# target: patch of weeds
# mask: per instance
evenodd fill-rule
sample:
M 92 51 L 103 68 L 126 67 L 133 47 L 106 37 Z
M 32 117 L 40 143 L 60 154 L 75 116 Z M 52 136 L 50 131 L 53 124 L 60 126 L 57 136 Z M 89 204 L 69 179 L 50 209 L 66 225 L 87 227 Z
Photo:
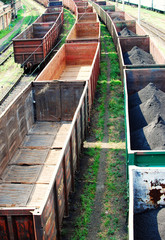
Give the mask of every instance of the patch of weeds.
M 107 176 L 105 185 L 106 187 L 104 195 L 104 205 L 103 210 L 101 216 L 101 221 L 102 223 L 98 235 L 100 239 L 112 239 L 110 240 L 125 239 L 127 236 L 126 222 L 127 204 L 127 197 L 126 174 L 125 165 L 126 163 L 125 150 L 117 149 L 111 149 L 107 155 L 107 163 L 106 172 Z M 108 102 L 109 120 L 108 124 L 110 141 L 121 142 L 121 134 L 124 133 L 124 107 L 123 88 L 122 83 L 120 80 L 120 70 L 118 60 L 118 56 L 116 52 L 115 47 L 113 43 L 112 38 L 109 34 L 105 26 L 101 23 L 101 30 L 104 35 L 104 44 L 102 44 L 106 49 L 108 53 L 108 57 L 110 61 L 110 98 Z M 100 82 L 105 77 L 106 71 L 101 73 Z M 104 62 L 105 57 L 106 56 L 102 56 Z M 106 52 L 104 48 L 102 52 Z M 101 66 L 105 66 L 103 63 Z M 123 227 L 124 224 L 125 230 Z
M 60 44 L 58 45 L 58 49 L 64 44 L 67 36 L 69 32 L 73 26 L 75 22 L 75 17 L 69 10 L 65 9 L 64 9 L 64 22 L 62 31 L 60 35 L 59 40 Z
M 81 196 L 81 204 L 80 213 L 79 217 L 77 217 L 75 226 L 76 228 L 74 237 L 72 238 L 73 240 L 86 239 L 88 232 L 88 228 L 92 211 L 92 207 L 94 203 L 95 194 L 96 190 L 96 185 L 98 170 L 99 166 L 100 152 L 100 148 L 98 147 L 96 148 L 88 148 L 85 153 L 85 154 L 93 159 L 91 162 L 91 164 L 88 169 L 87 172 L 84 177 L 86 182 L 83 190 L 83 194 Z
M 125 209 L 127 209 L 127 190 L 125 174 L 123 176 L 123 167 L 125 170 L 125 158 L 123 157 L 124 151 L 125 150 L 115 149 L 109 151 L 107 161 L 107 166 L 106 170 L 107 172 L 106 189 L 104 199 L 104 206 L 101 229 L 99 236 L 103 236 L 108 238 L 106 239 L 119 239 L 117 236 L 120 236 L 120 240 L 121 239 L 124 239 L 127 235 L 126 225 L 124 230 L 123 231 L 123 226 L 126 222 L 126 217 L 125 213 L 126 213 Z M 110 238 L 112 236 L 115 238 Z

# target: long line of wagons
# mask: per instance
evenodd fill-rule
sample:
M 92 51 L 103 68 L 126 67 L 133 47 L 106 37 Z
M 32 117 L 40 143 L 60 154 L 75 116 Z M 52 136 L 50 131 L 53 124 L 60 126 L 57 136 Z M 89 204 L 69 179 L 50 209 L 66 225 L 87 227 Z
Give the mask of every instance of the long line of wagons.
M 121 75 L 123 80 L 125 101 L 125 117 L 126 139 L 127 167 L 127 176 L 129 188 L 129 240 L 164 239 L 165 233 L 165 143 L 165 113 L 164 109 L 165 103 L 165 58 L 152 39 L 148 36 L 143 28 L 129 15 L 122 11 L 114 5 L 109 4 L 105 1 L 91 2 L 96 11 L 101 19 L 106 25 L 113 39 L 118 53 Z
M 70 191 L 74 191 L 74 175 L 79 166 L 79 157 L 82 143 L 85 137 L 99 72 L 100 44 L 100 28 L 97 14 L 106 25 L 114 41 L 119 57 L 120 68 L 124 86 L 125 98 L 126 149 L 127 155 L 127 173 L 129 188 L 129 239 L 160 239 L 163 235 L 165 221 L 164 217 L 165 193 L 165 124 L 163 104 L 165 100 L 164 80 L 165 76 L 165 58 L 141 26 L 130 16 L 113 5 L 105 1 L 89 2 L 85 1 L 63 0 L 64 6 L 70 9 L 76 16 L 76 22 L 69 34 L 65 43 L 50 62 L 33 83 L 27 86 L 0 117 L 0 131 L 1 135 L 0 144 L 0 164 L 1 168 L 0 199 L 0 232 L 3 239 L 60 239 L 60 231 L 63 217 L 68 215 L 68 199 Z M 49 4 L 48 13 L 52 12 L 51 8 L 60 8 L 60 3 L 54 1 L 48 2 L 44 1 L 45 5 Z M 29 60 L 35 51 L 28 56 Z M 42 23 L 43 19 L 38 22 Z
M 90 120 L 90 112 L 94 97 L 99 72 L 100 54 L 100 27 L 97 15 L 92 6 L 89 6 L 87 2 L 75 2 L 71 0 L 76 17 L 76 21 L 65 44 L 59 50 L 40 74 L 35 81 L 29 84 L 0 115 L 0 218 L 0 239 L 28 240 L 37 239 L 60 239 L 61 228 L 63 217 L 68 215 L 68 201 L 69 193 L 74 190 L 74 183 L 75 173 L 79 168 L 79 157 L 84 139 L 86 135 L 88 123 Z M 55 43 L 63 22 L 63 9 L 62 2 L 56 1 L 50 1 L 45 13 L 40 17 L 29 27 L 22 33 L 14 39 L 14 52 L 16 62 L 26 65 L 31 64 L 35 65 L 43 61 Z M 91 27 L 90 35 L 86 30 Z M 90 12 L 86 11 L 86 7 L 90 9 Z

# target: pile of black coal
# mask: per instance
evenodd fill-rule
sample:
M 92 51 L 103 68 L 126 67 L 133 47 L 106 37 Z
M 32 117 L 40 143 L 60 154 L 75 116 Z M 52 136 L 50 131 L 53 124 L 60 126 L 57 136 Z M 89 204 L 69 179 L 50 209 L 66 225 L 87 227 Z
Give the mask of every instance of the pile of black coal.
M 152 55 L 151 54 L 136 46 L 135 46 L 129 51 L 124 53 L 123 58 L 124 56 L 124 61 L 126 65 L 140 65 L 151 64 L 155 64 L 155 60 L 154 62 Z
M 131 150 L 147 150 L 154 149 L 165 150 L 165 107 L 164 109 L 165 103 L 165 93 L 156 87 L 153 83 L 149 83 L 146 87 L 129 97 L 129 118 L 131 134 Z
M 134 215 L 134 227 L 135 225 L 134 232 L 134 239 L 137 240 L 163 240 L 165 235 L 165 223 L 164 225 L 165 208 L 163 207 L 159 207 L 159 206 L 155 209 L 147 209 L 146 211 Z
M 145 127 L 131 133 L 131 137 L 132 141 L 131 144 L 131 148 L 134 150 L 165 150 L 165 122 L 162 118 L 161 115 L 158 114 L 150 124 L 149 124 Z
M 137 36 L 137 34 L 130 30 L 126 27 L 123 29 L 121 29 L 123 30 L 119 32 L 118 35 L 121 36 Z
M 152 95 L 155 95 L 158 99 L 160 102 L 164 97 L 165 93 L 158 88 L 157 89 L 156 85 L 151 82 L 147 85 L 147 86 L 143 88 L 136 93 L 130 96 L 129 97 L 129 108 L 135 107 L 136 106 L 148 100 L 149 100 Z
M 115 21 L 122 21 L 124 20 L 118 17 L 116 17 L 112 20 Z

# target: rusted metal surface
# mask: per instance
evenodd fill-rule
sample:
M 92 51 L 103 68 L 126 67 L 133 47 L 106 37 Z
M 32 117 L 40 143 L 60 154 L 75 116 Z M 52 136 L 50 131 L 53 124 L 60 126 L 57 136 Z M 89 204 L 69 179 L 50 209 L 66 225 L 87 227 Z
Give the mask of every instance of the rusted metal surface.
M 46 67 L 41 73 L 36 80 L 36 82 L 49 81 L 51 82 L 57 80 L 68 82 L 68 84 L 72 82 L 80 82 L 85 80 L 89 82 L 88 94 L 89 104 L 89 108 L 90 110 L 94 99 L 95 90 L 96 88 L 99 71 L 100 48 L 100 43 L 74 43 L 70 44 L 64 44 L 54 57 Z M 58 86 L 58 84 L 54 84 L 54 86 Z M 68 105 L 64 105 L 64 107 L 66 106 Z
M 140 239 L 136 236 L 137 234 L 137 229 L 139 229 L 139 224 L 136 220 L 136 216 L 139 216 L 142 223 L 145 224 L 141 229 L 143 233 L 147 239 L 151 238 L 151 235 L 154 234 L 154 239 L 159 239 L 160 235 L 163 240 L 163 236 L 164 230 L 163 232 L 164 218 L 164 214 L 160 214 L 161 209 L 164 213 L 165 199 L 165 167 L 145 167 L 129 166 L 129 240 Z M 144 214 L 149 214 L 148 217 Z M 150 215 L 150 220 L 149 218 Z
M 34 121 L 32 97 L 31 86 L 28 86 L 24 93 L 17 98 L 12 105 L 9 106 L 6 110 L 0 117 L 0 136 L 1 134 L 0 143 L 0 174 L 2 173 L 8 162 L 13 156 L 18 147 L 24 138 L 26 133 L 31 127 Z
M 141 36 L 147 36 L 147 34 L 143 28 L 134 20 L 126 20 L 128 21 L 115 22 L 113 23 L 114 27 L 113 31 L 112 32 L 112 37 L 115 45 L 117 46 L 118 40 L 118 38 L 123 38 L 123 36 L 119 36 L 118 33 L 124 29 L 125 27 L 129 30 L 135 33 L 136 34 L 138 35 L 136 36 L 129 36 L 126 38 L 135 38 Z
M 49 7 L 41 17 L 40 17 L 30 26 L 22 33 L 17 36 L 13 41 L 14 54 L 15 62 L 19 63 L 23 65 L 27 66 L 30 64 L 34 65 L 42 62 L 50 51 L 54 45 L 56 40 L 57 40 L 59 34 L 63 23 L 63 9 L 62 7 L 60 12 L 58 12 L 58 17 L 56 11 L 50 13 L 50 9 Z
M 88 6 L 88 7 L 83 8 L 85 7 L 78 7 L 77 10 L 78 13 L 82 13 L 93 12 L 93 7 L 92 6 Z
M 66 39 L 67 44 L 68 43 L 81 42 L 95 42 L 100 41 L 100 26 L 99 22 L 92 23 L 90 22 L 86 22 L 85 24 L 83 23 L 75 23 Z
M 155 208 L 159 206 L 164 206 L 165 204 L 165 168 L 154 167 L 152 168 L 137 168 L 133 170 L 133 184 L 134 190 L 133 188 L 134 196 L 134 213 L 137 213 L 145 211 L 147 209 L 151 209 Z
M 158 48 L 150 38 L 149 36 L 138 36 L 140 37 L 132 38 L 125 38 L 127 37 L 120 38 L 118 39 L 118 43 L 117 47 L 119 58 L 120 67 L 122 79 L 123 79 L 123 69 L 128 69 L 147 68 L 165 68 L 165 58 L 162 54 Z M 155 61 L 155 64 L 147 64 L 143 65 L 138 64 L 130 65 L 125 64 L 124 61 L 123 54 L 126 52 L 131 50 L 134 46 L 136 46 L 142 49 L 148 53 L 150 53 Z
M 65 7 L 70 9 L 70 11 L 71 11 L 75 14 L 77 14 L 77 7 L 76 3 L 72 0 L 63 0 L 63 4 Z
M 77 18 L 77 22 L 79 23 L 92 22 L 96 23 L 94 22 L 98 22 L 98 18 L 96 13 L 78 13 Z
M 76 102 L 78 107 L 73 111 L 72 122 L 36 122 L 35 124 L 29 123 L 25 133 L 27 134 L 23 141 L 17 150 L 14 156 L 9 163 L 1 175 L 0 192 L 0 223 L 2 239 L 55 239 L 59 239 L 62 220 L 64 215 L 68 215 L 68 197 L 69 193 L 73 188 L 74 174 L 76 169 L 80 151 L 80 147 L 84 137 L 87 126 L 85 122 L 88 118 L 87 113 L 87 83 L 83 92 L 79 93 L 80 102 Z M 27 89 L 19 95 L 6 112 L 11 113 L 16 105 L 16 110 L 20 107 L 18 103 L 20 98 L 22 106 L 21 110 L 26 106 L 25 102 L 31 101 L 33 109 L 33 100 L 28 100 L 29 94 L 35 87 L 30 85 Z M 85 84 L 79 83 L 80 90 Z M 74 88 L 70 85 L 72 90 L 69 94 L 73 94 Z M 46 94 L 45 84 L 43 82 L 43 89 Z M 1 120 L 6 116 L 2 113 Z M 29 111 L 27 117 L 29 120 Z M 13 124 L 13 128 L 17 127 Z M 70 89 L 68 84 L 67 89 Z M 40 89 L 41 90 L 41 82 Z
M 88 1 L 74 1 L 77 6 L 82 7 L 87 7 L 88 5 Z
M 82 82 L 75 83 L 74 85 L 68 82 L 55 82 L 57 83 L 49 82 L 45 82 L 47 83 L 37 81 L 33 83 L 34 87 L 35 94 L 36 108 L 36 117 L 38 121 L 57 121 L 72 120 L 74 112 L 75 112 L 79 99 L 83 91 L 84 83 Z

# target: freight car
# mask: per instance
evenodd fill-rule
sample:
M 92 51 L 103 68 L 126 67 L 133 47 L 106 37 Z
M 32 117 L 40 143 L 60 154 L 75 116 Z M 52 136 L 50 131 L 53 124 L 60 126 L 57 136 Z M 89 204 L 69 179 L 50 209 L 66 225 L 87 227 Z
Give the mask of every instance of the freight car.
M 61 82 L 34 82 L 30 84 L 23 90 L 0 116 L 1 135 L 0 144 L 0 166 L 1 171 L 0 194 L 0 235 L 2 240 L 7 239 L 17 239 L 21 240 L 26 239 L 59 239 L 62 220 L 64 215 L 68 215 L 68 196 L 70 191 L 74 189 L 74 173 L 78 166 L 78 160 L 82 142 L 84 138 L 87 124 L 88 113 L 87 108 L 87 82 L 74 82 L 74 84 L 60 81 Z
M 40 63 L 44 61 L 48 53 L 50 52 L 54 45 L 59 35 L 61 28 L 63 24 L 63 8 L 52 8 L 48 8 L 37 20 L 24 31 L 17 36 L 13 41 L 14 55 L 15 62 L 21 64 L 25 69 L 29 67 L 27 66 L 32 66 Z
M 28 85 L 16 98 L 12 103 L 0 117 L 1 134 L 0 145 L 0 165 L 1 169 L 0 198 L 0 233 L 2 239 L 60 239 L 60 233 L 63 217 L 68 215 L 68 199 L 70 191 L 74 191 L 74 175 L 79 166 L 79 154 L 81 150 L 82 143 L 85 138 L 91 105 L 94 99 L 94 94 L 97 82 L 99 72 L 100 46 L 100 42 L 91 42 L 87 43 L 68 43 L 64 44 L 47 66 L 33 83 Z M 36 21 L 36 25 L 42 22 L 45 17 L 51 17 L 51 11 L 49 8 L 49 14 L 44 16 Z
M 44 69 L 35 81 L 55 81 L 57 80 L 62 81 L 70 82 L 88 81 L 88 97 L 89 111 L 90 111 L 93 101 L 99 73 L 100 46 L 100 43 L 91 42 L 87 43 L 80 42 L 78 43 L 68 43 L 64 44 L 50 62 Z
M 123 77 L 123 69 L 128 68 L 144 68 L 153 67 L 157 68 L 158 67 L 165 67 L 165 58 L 158 48 L 155 44 L 145 32 L 143 28 L 137 23 L 133 20 L 131 16 L 122 11 L 119 11 L 115 6 L 115 9 L 111 9 L 107 10 L 102 8 L 102 6 L 98 5 L 97 2 L 91 2 L 92 6 L 96 8 L 96 12 L 98 12 L 99 16 L 104 22 L 113 38 L 116 48 L 118 52 L 121 72 L 122 79 Z M 153 62 L 149 60 L 144 63 L 142 55 L 143 56 L 147 55 L 149 52 L 148 59 L 153 58 Z M 136 62 L 131 61 L 130 53 L 131 54 L 137 55 L 135 60 L 140 59 Z M 123 37 L 120 34 L 123 28 L 126 28 L 126 33 Z M 130 30 L 132 33 L 136 33 L 136 35 L 130 35 Z M 116 18 L 121 18 L 120 19 L 113 20 Z
M 130 119 L 130 114 L 132 114 L 131 105 L 132 100 L 132 106 L 137 107 L 137 114 L 139 113 L 138 118 L 137 116 L 138 121 L 135 121 L 139 124 L 142 123 L 144 116 L 142 116 L 142 112 L 140 110 L 140 105 L 143 101 L 139 99 L 138 106 L 134 102 L 136 98 L 132 98 L 136 95 L 138 100 L 140 97 L 140 91 L 145 91 L 146 86 L 150 89 L 148 93 L 145 93 L 146 98 L 145 101 L 150 100 L 150 97 L 152 102 L 148 102 L 148 106 L 146 109 L 146 114 L 148 110 L 149 111 L 148 115 L 154 114 L 153 118 L 155 117 L 159 106 L 154 104 L 158 101 L 151 97 L 155 94 L 157 88 L 158 89 L 165 94 L 164 80 L 165 72 L 165 68 L 149 68 L 147 69 L 129 69 L 124 71 L 124 75 L 125 97 L 125 103 L 126 125 L 126 130 L 127 152 L 127 157 L 128 165 L 144 166 L 165 166 L 165 153 L 164 149 L 161 149 L 162 145 L 155 149 L 153 149 L 144 147 L 135 145 L 135 134 L 133 134 L 133 130 L 132 124 L 136 125 L 137 124 L 132 122 L 133 118 L 133 114 Z M 164 139 L 162 135 L 162 139 L 157 140 L 157 144 L 164 144 Z M 145 125 L 140 125 L 139 125 L 141 129 Z M 154 110 L 153 109 L 156 106 L 157 110 Z M 154 112 L 150 112 L 151 108 Z M 162 133 L 163 135 L 163 127 L 162 129 Z M 136 136 L 136 142 L 138 139 Z M 146 139 L 144 137 L 142 141 Z M 148 124 L 144 121 L 146 125 Z M 155 85 L 156 89 L 154 88 Z
M 67 44 L 68 43 L 75 42 L 83 42 L 96 41 L 94 42 L 100 41 L 100 26 L 99 22 L 92 23 L 90 22 L 82 23 L 76 22 L 72 28 L 66 39 Z

